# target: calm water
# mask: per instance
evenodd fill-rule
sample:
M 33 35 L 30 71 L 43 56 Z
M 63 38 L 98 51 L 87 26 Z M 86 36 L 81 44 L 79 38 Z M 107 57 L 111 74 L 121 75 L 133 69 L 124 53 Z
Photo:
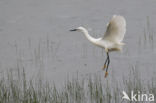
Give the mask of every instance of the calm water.
M 108 79 L 112 80 L 112 77 L 116 77 L 117 79 L 121 80 L 122 75 L 128 75 L 129 70 L 132 66 L 136 66 L 141 72 L 142 77 L 148 80 L 156 73 L 156 35 L 155 37 L 156 31 L 155 29 L 156 25 L 155 17 L 156 18 L 156 0 L 63 0 L 65 1 L 57 0 L 0 0 L 0 68 L 1 74 L 7 69 L 17 70 L 17 67 L 21 68 L 25 68 L 27 75 L 31 78 L 38 77 L 36 76 L 40 75 L 46 79 L 58 83 L 62 83 L 67 77 L 71 77 L 78 73 L 83 77 L 88 76 L 88 74 L 100 73 L 103 77 L 103 72 L 101 69 L 106 58 L 106 54 L 102 49 L 97 47 L 93 45 L 87 40 L 83 34 L 76 32 L 69 32 L 69 30 L 75 28 L 79 26 L 83 26 L 87 28 L 92 36 L 97 37 L 101 37 L 104 33 L 106 28 L 106 24 L 114 14 L 118 14 L 122 15 L 126 18 L 127 24 L 127 30 L 126 35 L 124 41 L 126 44 L 124 48 L 122 53 L 116 52 L 110 54 L 111 62 L 109 69 L 109 75 Z M 151 39 L 149 39 L 148 31 L 150 31 Z M 145 33 L 147 34 L 145 37 Z

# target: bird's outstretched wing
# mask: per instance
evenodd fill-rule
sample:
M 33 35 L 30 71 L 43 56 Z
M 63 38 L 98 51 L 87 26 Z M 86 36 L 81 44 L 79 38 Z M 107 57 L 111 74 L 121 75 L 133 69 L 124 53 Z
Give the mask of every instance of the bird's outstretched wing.
M 126 30 L 126 22 L 123 16 L 120 16 L 114 15 L 108 24 L 107 27 L 106 31 L 103 38 L 104 39 L 119 43 L 123 40 Z

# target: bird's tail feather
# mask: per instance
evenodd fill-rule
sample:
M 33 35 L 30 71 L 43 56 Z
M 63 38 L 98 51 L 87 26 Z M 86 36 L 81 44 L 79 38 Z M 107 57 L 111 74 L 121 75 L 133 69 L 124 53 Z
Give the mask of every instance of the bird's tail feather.
M 121 43 L 117 46 L 119 47 L 121 52 L 122 52 L 123 47 L 125 44 L 126 43 Z
M 116 47 L 120 50 L 118 51 L 122 51 L 123 47 L 125 44 L 126 43 L 119 43 L 117 45 L 116 43 Z
M 126 45 L 126 44 L 122 42 L 118 44 L 121 45 L 123 46 Z

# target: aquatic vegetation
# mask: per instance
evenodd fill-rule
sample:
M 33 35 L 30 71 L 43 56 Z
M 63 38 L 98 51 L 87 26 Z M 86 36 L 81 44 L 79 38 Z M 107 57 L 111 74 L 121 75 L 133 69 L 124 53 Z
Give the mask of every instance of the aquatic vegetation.
M 155 33 L 152 27 L 151 28 L 150 19 L 148 16 L 146 19 L 146 24 L 143 30 L 142 36 L 141 34 L 139 37 L 138 44 L 139 49 L 138 49 L 140 52 L 139 48 L 140 49 L 143 48 L 141 49 L 145 49 L 148 48 L 146 49 L 154 50 L 155 48 L 155 41 L 156 37 L 155 39 Z
M 18 69 L 17 74 L 19 75 L 13 76 L 13 71 L 8 71 L 7 74 L 7 78 L 3 77 L 0 78 L 0 89 L 1 87 L 0 94 L 0 102 L 3 103 L 105 103 L 118 103 L 122 101 L 122 93 L 123 87 L 126 91 L 129 96 L 132 90 L 136 93 L 136 92 L 141 91 L 145 93 L 151 93 L 156 94 L 156 83 L 154 82 L 155 78 L 153 76 L 153 80 L 149 81 L 148 82 L 145 86 L 135 68 L 132 68 L 130 73 L 129 76 L 123 77 L 123 82 L 122 86 L 118 85 L 121 83 L 117 82 L 113 84 L 115 85 L 113 87 L 110 82 L 108 82 L 105 78 L 105 83 L 104 83 L 99 75 L 90 76 L 90 77 L 82 79 L 77 78 L 79 77 L 74 78 L 71 80 L 67 80 L 60 90 L 54 84 L 53 85 L 47 82 L 43 82 L 42 79 L 34 80 L 27 80 L 25 71 L 20 71 L 20 69 Z

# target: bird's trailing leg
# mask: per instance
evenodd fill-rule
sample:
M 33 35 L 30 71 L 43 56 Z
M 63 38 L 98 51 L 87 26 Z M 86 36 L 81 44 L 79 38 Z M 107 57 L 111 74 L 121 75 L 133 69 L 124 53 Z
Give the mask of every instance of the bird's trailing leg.
M 105 79 L 107 77 L 108 73 L 108 69 L 110 61 L 109 54 L 107 51 L 107 62 L 108 60 L 107 65 L 105 75 Z
M 104 65 L 102 69 L 102 70 L 106 70 L 104 69 L 107 68 L 108 56 L 107 54 L 107 57 L 104 63 Z M 109 49 L 105 48 L 106 53 L 109 51 L 107 50 Z
M 104 69 L 108 67 L 107 66 L 106 64 L 108 60 L 108 57 L 107 57 L 104 63 L 104 65 L 102 69 L 102 70 L 106 70 Z

